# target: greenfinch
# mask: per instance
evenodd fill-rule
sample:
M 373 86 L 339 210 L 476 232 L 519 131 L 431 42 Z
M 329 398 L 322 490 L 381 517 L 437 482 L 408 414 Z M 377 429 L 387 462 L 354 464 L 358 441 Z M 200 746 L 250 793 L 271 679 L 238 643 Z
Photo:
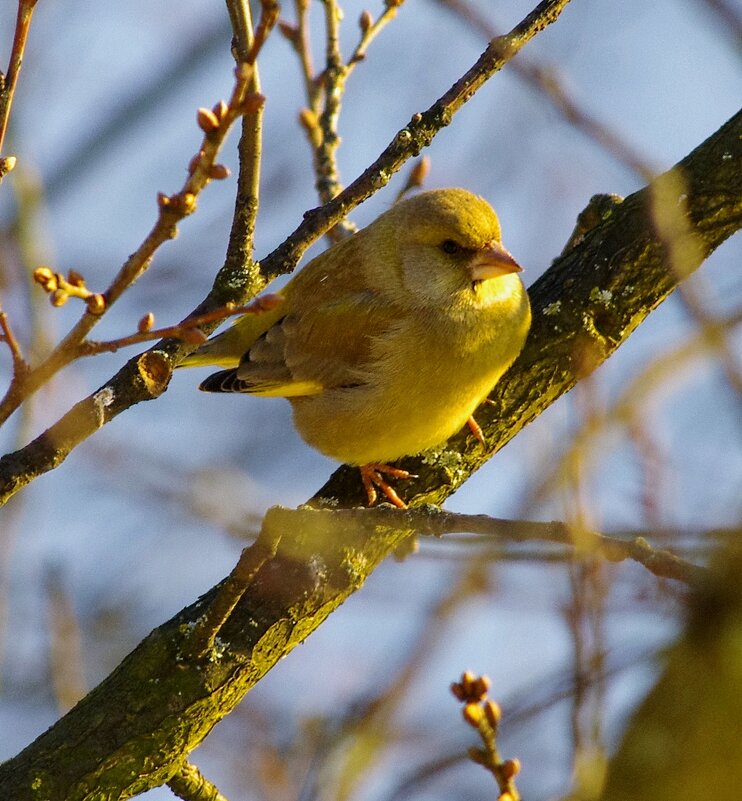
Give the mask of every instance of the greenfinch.
M 331 458 L 359 467 L 370 505 L 375 501 L 377 486 L 395 506 L 405 505 L 383 476 L 409 477 L 408 473 L 385 463 L 439 445 L 469 422 L 472 431 L 482 439 L 472 414 L 521 351 L 530 325 L 530 305 L 518 273 L 522 269 L 501 243 L 500 224 L 494 211 L 485 200 L 463 189 L 449 188 L 424 192 L 395 204 L 366 228 L 329 248 L 303 268 L 279 293 L 283 300 L 268 312 L 240 317 L 227 331 L 210 340 L 184 362 L 188 366 L 215 365 L 226 368 L 208 377 L 199 388 L 211 392 L 240 392 L 260 396 L 287 398 L 292 405 L 295 427 L 306 442 Z

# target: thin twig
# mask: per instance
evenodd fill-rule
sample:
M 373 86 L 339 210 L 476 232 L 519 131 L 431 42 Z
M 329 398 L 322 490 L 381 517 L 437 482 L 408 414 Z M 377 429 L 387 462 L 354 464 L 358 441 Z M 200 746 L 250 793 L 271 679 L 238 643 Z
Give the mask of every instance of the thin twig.
M 261 0 L 261 15 L 253 36 L 253 39 L 247 59 L 247 63 L 254 64 L 266 40 L 279 18 L 280 9 L 277 0 Z
M 347 80 L 357 64 L 362 61 L 371 42 L 395 15 L 404 0 L 388 0 L 378 21 L 372 21 L 368 12 L 363 12 L 359 21 L 361 32 L 360 40 L 347 63 L 343 62 L 339 37 L 339 27 L 341 12 L 336 0 L 323 0 L 325 15 L 326 65 L 320 80 L 313 74 L 307 31 L 307 4 L 302 0 L 297 1 L 297 27 L 284 24 L 281 29 L 300 59 L 301 69 L 305 82 L 308 108 L 301 112 L 300 121 L 312 146 L 317 192 L 321 202 L 325 204 L 342 191 L 337 163 L 337 150 L 341 141 L 338 132 L 339 117 Z M 326 233 L 331 241 L 337 241 L 358 230 L 354 224 L 343 218 Z M 320 95 L 324 102 L 320 104 Z
M 122 348 L 149 341 L 167 338 L 175 338 L 189 342 L 202 343 L 206 341 L 206 336 L 199 330 L 202 325 L 223 320 L 232 316 L 248 314 L 259 314 L 270 310 L 283 301 L 282 296 L 274 294 L 264 295 L 247 305 L 241 306 L 226 306 L 198 316 L 188 318 L 177 324 L 160 328 L 137 332 L 114 340 L 102 341 L 86 340 L 79 346 L 77 356 L 86 357 L 105 352 L 115 352 Z
M 698 0 L 698 2 L 704 5 L 716 15 L 722 27 L 736 39 L 736 43 L 738 47 L 742 48 L 742 13 L 738 5 L 728 0 Z
M 254 239 L 260 195 L 260 181 L 262 158 L 262 142 L 263 110 L 262 106 L 254 114 L 243 116 L 241 137 L 238 146 L 239 169 L 234 212 L 225 261 L 214 282 L 214 287 L 204 303 L 199 306 L 190 316 L 198 315 L 216 305 L 221 306 L 234 298 L 221 295 L 220 287 L 244 287 L 254 290 L 253 297 L 264 285 L 254 261 Z M 236 44 L 237 59 L 253 59 L 252 79 L 248 90 L 258 96 L 261 90 L 258 68 L 255 59 L 258 51 L 254 37 L 251 12 L 247 0 L 227 0 Z M 259 26 L 263 42 L 268 30 L 274 26 L 276 9 L 274 5 L 265 2 Z
M 362 30 L 361 38 L 353 53 L 348 61 L 346 68 L 346 77 L 350 74 L 358 63 L 365 59 L 367 50 L 370 44 L 389 22 L 395 18 L 398 10 L 403 4 L 405 0 L 387 0 L 384 12 L 369 26 Z
M 205 778 L 198 768 L 191 763 L 185 762 L 175 774 L 168 780 L 167 785 L 174 794 L 185 801 L 228 801 L 215 785 Z
M 511 64 L 512 72 L 519 77 L 550 101 L 556 110 L 571 124 L 646 181 L 651 181 L 658 171 L 630 143 L 580 105 L 560 79 L 554 66 L 542 67 L 521 58 Z M 437 0 L 444 6 L 491 40 L 499 34 L 486 17 L 472 4 L 466 0 Z
M 253 70 L 248 64 L 237 66 L 235 84 L 229 103 L 217 105 L 213 111 L 199 109 L 199 123 L 204 131 L 204 137 L 200 148 L 190 167 L 190 173 L 181 190 L 170 196 L 160 194 L 158 219 L 147 237 L 121 268 L 102 296 L 105 306 L 100 312 L 88 309 L 54 350 L 42 363 L 18 380 L 14 380 L 0 405 L 0 425 L 4 422 L 22 401 L 44 384 L 58 371 L 76 358 L 79 346 L 106 311 L 143 273 L 149 266 L 156 250 L 165 242 L 177 235 L 177 223 L 196 210 L 196 197 L 212 179 L 226 177 L 225 170 L 216 164 L 216 157 L 233 123 L 243 114 L 254 113 L 262 104 L 262 98 L 249 93 Z
M 340 50 L 339 37 L 340 8 L 335 0 L 323 0 L 325 12 L 326 46 L 326 66 L 324 72 L 324 107 L 319 118 L 319 122 L 322 134 L 321 143 L 316 153 L 317 189 L 321 202 L 325 203 L 332 199 L 342 188 L 339 182 L 336 154 L 340 141 L 338 133 L 338 121 L 340 112 L 345 71 Z
M 414 114 L 408 125 L 397 133 L 393 139 L 372 164 L 344 190 L 323 206 L 306 213 L 302 222 L 287 239 L 261 262 L 262 273 L 269 279 L 291 271 L 310 245 L 348 215 L 358 205 L 385 186 L 407 161 L 429 145 L 437 133 L 451 122 L 454 116 L 494 74 L 498 72 L 535 36 L 556 20 L 570 0 L 542 0 L 512 31 L 491 41 L 484 52 L 464 75 L 426 111 Z
M 304 81 L 307 100 L 309 107 L 313 112 L 318 113 L 320 88 L 316 80 L 309 36 L 308 14 L 309 10 L 309 0 L 295 0 L 297 20 L 297 26 L 290 37 L 290 41 L 299 58 L 302 76 Z
M 360 41 L 346 64 L 343 63 L 339 45 L 339 28 L 340 10 L 335 0 L 324 0 L 326 15 L 327 61 L 324 75 L 324 108 L 319 118 L 319 122 L 322 134 L 321 143 L 316 152 L 317 188 L 321 202 L 326 203 L 338 194 L 342 189 L 339 179 L 336 153 L 340 143 L 338 124 L 342 101 L 347 81 L 357 64 L 362 61 L 371 42 L 396 15 L 404 0 L 389 0 L 379 19 L 369 25 L 362 24 Z M 334 230 L 341 226 L 344 234 L 352 233 L 356 228 L 343 221 Z
M 332 510 L 303 508 L 298 510 L 273 509 L 275 517 L 286 515 L 285 525 L 291 527 L 299 525 L 298 518 L 302 515 L 322 514 L 329 516 L 325 522 L 342 528 L 351 523 L 373 529 L 378 526 L 391 527 L 437 537 L 457 533 L 477 534 L 518 543 L 536 541 L 553 543 L 577 549 L 581 553 L 593 553 L 612 561 L 635 560 L 656 576 L 674 579 L 690 585 L 700 583 L 707 575 L 706 569 L 686 561 L 667 550 L 653 548 L 643 536 L 636 536 L 630 541 L 592 531 L 580 532 L 580 541 L 576 544 L 572 527 L 562 522 L 554 521 L 550 522 L 498 519 L 483 515 L 467 515 L 448 512 L 429 505 L 405 510 L 392 509 L 382 507 L 366 509 L 361 508 Z
M 1 155 L 15 91 L 21 68 L 24 53 L 33 13 L 37 0 L 19 0 L 16 23 L 8 69 L 5 77 L 0 73 L 0 157 Z M 6 164 L 5 169 L 0 169 L 0 182 L 2 179 L 2 174 L 10 171 L 15 164 L 7 165 L 8 159 L 1 159 Z
M 8 318 L 6 312 L 0 309 L 0 329 L 2 332 L 0 339 L 8 345 L 11 354 L 13 365 L 13 372 L 14 376 L 21 376 L 26 374 L 30 368 L 28 363 L 23 356 L 20 346 L 15 336 Z

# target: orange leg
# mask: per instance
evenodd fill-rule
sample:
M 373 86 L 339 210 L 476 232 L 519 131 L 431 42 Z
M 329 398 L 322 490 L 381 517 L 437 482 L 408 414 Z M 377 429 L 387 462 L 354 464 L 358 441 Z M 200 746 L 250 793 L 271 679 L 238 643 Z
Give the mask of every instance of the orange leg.
M 377 486 L 390 502 L 398 508 L 405 509 L 407 506 L 382 476 L 386 475 L 395 478 L 401 479 L 416 478 L 417 476 L 405 470 L 380 463 L 370 463 L 359 467 L 363 484 L 366 489 L 369 507 L 375 504 L 378 495 L 376 490 Z
M 480 443 L 484 447 L 486 447 L 486 442 L 481 428 L 472 415 L 467 419 L 467 424 L 472 434 Z

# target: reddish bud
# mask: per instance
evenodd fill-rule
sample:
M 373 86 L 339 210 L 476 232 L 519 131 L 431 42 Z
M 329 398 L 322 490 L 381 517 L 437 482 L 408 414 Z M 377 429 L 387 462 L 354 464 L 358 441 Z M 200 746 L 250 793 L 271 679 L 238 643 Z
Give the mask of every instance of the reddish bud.
M 197 122 L 202 131 L 207 134 L 214 132 L 219 128 L 220 122 L 215 113 L 209 109 L 202 107 L 197 110 Z
M 181 331 L 179 335 L 182 340 L 190 344 L 195 344 L 200 345 L 207 341 L 208 338 L 200 328 L 186 328 Z
M 69 270 L 67 279 L 70 284 L 74 286 L 79 288 L 84 287 L 85 281 L 82 275 L 78 272 L 73 269 Z
M 153 312 L 149 312 L 140 319 L 138 323 L 137 328 L 140 333 L 145 333 L 151 330 L 154 324 L 155 318 Z
M 409 179 L 409 186 L 419 187 L 423 184 L 430 170 L 430 159 L 427 155 L 422 157 L 416 162 L 411 171 Z
M 374 21 L 372 15 L 368 10 L 364 10 L 361 14 L 359 20 L 359 26 L 362 32 L 365 33 L 372 27 Z
M 65 290 L 57 289 L 51 293 L 50 300 L 51 304 L 56 307 L 60 307 L 66 303 L 69 297 Z
M 209 172 L 209 177 L 215 180 L 222 180 L 227 178 L 231 175 L 229 168 L 224 165 L 220 164 L 215 164 L 210 167 Z
M 53 271 L 49 267 L 43 266 L 34 270 L 33 277 L 34 281 L 41 285 L 47 292 L 52 292 L 58 288 L 58 281 Z
M 503 762 L 501 766 L 501 771 L 504 778 L 509 781 L 519 774 L 521 770 L 521 765 L 519 759 L 508 759 Z
M 213 113 L 220 122 L 225 118 L 228 112 L 228 105 L 224 100 L 220 100 L 212 109 Z
M 450 685 L 450 689 L 452 693 L 459 701 L 463 702 L 466 698 L 466 694 L 461 684 L 455 682 Z
M 483 699 L 486 695 L 491 685 L 491 681 L 488 676 L 482 675 L 484 676 L 477 677 L 472 684 L 472 695 L 478 699 Z
M 468 697 L 472 692 L 472 687 L 476 677 L 471 671 L 466 671 L 462 674 L 460 682 L 464 691 Z

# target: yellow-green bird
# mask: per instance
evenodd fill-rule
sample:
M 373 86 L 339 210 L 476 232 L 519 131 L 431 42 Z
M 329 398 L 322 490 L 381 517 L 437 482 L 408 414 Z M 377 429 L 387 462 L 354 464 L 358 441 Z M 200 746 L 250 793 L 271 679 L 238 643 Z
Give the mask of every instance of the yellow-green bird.
M 333 459 L 359 466 L 370 505 L 376 500 L 376 486 L 397 506 L 405 506 L 383 475 L 404 478 L 410 475 L 385 463 L 442 443 L 468 422 L 473 432 L 482 438 L 472 414 L 520 352 L 531 324 L 528 297 L 518 274 L 522 269 L 501 243 L 500 224 L 494 211 L 485 200 L 461 188 L 426 191 L 393 206 L 362 230 L 316 257 L 279 292 L 284 300 L 268 312 L 240 317 L 226 332 L 212 339 L 185 361 L 186 366 L 215 365 L 227 368 L 208 377 L 200 386 L 203 391 L 286 397 L 292 405 L 295 426 L 306 442 Z

